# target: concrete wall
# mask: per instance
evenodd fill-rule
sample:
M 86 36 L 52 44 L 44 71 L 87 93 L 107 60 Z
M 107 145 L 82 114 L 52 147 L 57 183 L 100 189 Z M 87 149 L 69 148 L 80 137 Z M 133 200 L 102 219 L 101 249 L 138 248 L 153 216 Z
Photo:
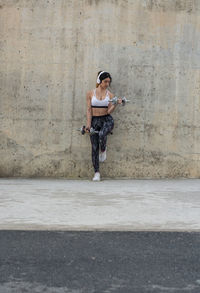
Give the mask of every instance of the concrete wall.
M 200 82 L 200 0 L 0 0 L 0 120 L 0 176 L 63 176 L 69 178 L 90 177 L 94 174 L 91 159 L 91 144 L 88 135 L 82 136 L 75 129 L 86 123 L 86 91 L 95 87 L 96 75 L 99 70 L 109 71 L 114 79 L 110 90 L 118 96 L 122 95 L 133 101 L 125 107 L 120 106 L 112 113 L 115 123 L 113 134 L 108 136 L 108 145 L 107 160 L 100 166 L 101 176 L 144 178 L 179 177 L 200 177 L 200 102 L 199 98 Z

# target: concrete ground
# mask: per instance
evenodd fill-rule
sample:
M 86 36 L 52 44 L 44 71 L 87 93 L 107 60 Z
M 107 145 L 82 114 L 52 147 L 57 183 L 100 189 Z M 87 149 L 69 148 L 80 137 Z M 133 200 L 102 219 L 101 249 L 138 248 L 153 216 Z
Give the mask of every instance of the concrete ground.
M 0 230 L 6 229 L 37 230 L 93 230 L 126 231 L 200 231 L 200 179 L 156 180 L 105 180 L 98 182 L 94 182 L 87 180 L 43 179 L 0 178 Z

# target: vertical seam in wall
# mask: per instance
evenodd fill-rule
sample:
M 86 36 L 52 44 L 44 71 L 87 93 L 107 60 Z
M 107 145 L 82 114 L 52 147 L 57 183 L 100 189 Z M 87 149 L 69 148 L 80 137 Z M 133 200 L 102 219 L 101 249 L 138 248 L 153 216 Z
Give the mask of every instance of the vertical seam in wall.
M 74 62 L 74 68 L 73 83 L 72 100 L 72 108 L 71 125 L 71 138 L 69 151 L 70 157 L 71 160 L 72 158 L 72 153 L 73 135 L 73 122 L 75 110 L 75 98 L 76 82 L 76 78 L 77 64 L 77 60 L 78 42 L 78 28 L 75 24 L 75 20 L 73 23 L 73 24 L 75 28 L 75 38 L 76 36 L 75 43 L 75 48 L 74 57 L 75 55 Z M 73 8 L 76 13 L 76 6 L 73 7 Z M 71 174 L 72 172 L 72 163 L 71 165 Z M 76 20 L 76 17 L 73 18 Z M 75 1 L 74 2 L 75 4 Z

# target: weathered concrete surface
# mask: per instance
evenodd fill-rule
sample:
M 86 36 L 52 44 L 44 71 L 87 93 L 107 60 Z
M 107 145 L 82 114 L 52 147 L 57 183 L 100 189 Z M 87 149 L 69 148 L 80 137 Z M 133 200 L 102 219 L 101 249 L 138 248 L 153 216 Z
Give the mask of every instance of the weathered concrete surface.
M 23 230 L 89 230 L 130 231 L 200 231 L 200 179 L 173 180 L 106 180 L 99 182 L 93 182 L 86 180 L 40 179 L 11 179 L 0 179 L 0 229 Z
M 102 175 L 112 177 L 150 178 L 177 177 L 200 178 L 200 117 L 199 113 L 200 107 L 199 93 L 200 87 L 200 0 L 100 0 L 81 0 L 77 1 L 67 0 L 29 0 L 0 0 L 0 36 L 1 40 L 0 61 L 0 176 L 58 176 L 72 178 L 89 178 L 93 173 L 91 158 L 91 146 L 88 136 L 81 136 L 75 129 L 86 123 L 86 91 L 95 87 L 96 75 L 100 69 L 109 71 L 113 78 L 111 91 L 117 95 L 122 95 L 132 100 L 130 106 L 118 108 L 113 114 L 115 122 L 114 135 L 108 137 L 108 159 L 101 167 Z

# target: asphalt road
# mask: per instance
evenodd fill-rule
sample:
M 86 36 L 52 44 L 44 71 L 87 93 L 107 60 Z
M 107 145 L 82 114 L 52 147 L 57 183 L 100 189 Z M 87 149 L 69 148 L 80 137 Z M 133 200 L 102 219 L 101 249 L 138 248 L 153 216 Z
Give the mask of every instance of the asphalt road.
M 0 293 L 62 293 L 66 292 L 75 293 L 110 293 L 115 292 L 119 293 L 174 292 L 182 293 L 187 292 L 200 293 L 200 233 L 194 232 L 109 232 L 92 231 L 90 232 L 48 231 L 6 231 L 0 231 Z

